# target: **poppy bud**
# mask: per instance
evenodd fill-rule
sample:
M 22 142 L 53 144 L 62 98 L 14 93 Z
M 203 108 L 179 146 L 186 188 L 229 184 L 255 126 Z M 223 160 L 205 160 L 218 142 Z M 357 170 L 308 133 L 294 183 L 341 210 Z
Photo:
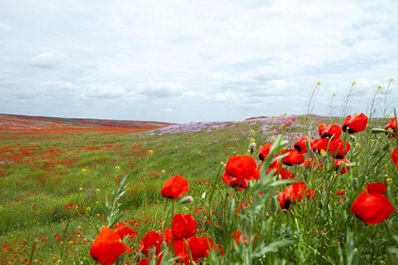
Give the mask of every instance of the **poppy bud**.
M 191 203 L 195 200 L 194 199 L 192 196 L 188 195 L 189 196 L 184 196 L 179 202 L 180 204 L 184 204 Z

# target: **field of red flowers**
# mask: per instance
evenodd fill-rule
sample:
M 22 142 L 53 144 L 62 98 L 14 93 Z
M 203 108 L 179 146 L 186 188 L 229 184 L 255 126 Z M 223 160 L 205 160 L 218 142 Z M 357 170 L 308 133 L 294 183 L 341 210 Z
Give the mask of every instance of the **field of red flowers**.
M 169 134 L 165 128 L 147 135 L 134 133 L 133 129 L 72 131 L 61 129 L 62 133 L 42 133 L 13 134 L 11 129 L 3 130 L 4 137 L 0 141 L 0 170 L 2 209 L 0 216 L 1 264 L 139 264 L 396 264 L 398 257 L 398 225 L 396 212 L 398 197 L 398 143 L 396 119 L 370 119 L 363 113 L 350 115 L 343 119 L 306 116 L 265 117 L 198 130 L 177 130 L 174 124 Z

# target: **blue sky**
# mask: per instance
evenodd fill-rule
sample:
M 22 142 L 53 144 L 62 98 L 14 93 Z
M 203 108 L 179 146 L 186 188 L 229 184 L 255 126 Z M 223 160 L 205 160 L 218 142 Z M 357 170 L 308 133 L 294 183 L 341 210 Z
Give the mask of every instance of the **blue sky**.
M 357 80 L 351 112 L 366 112 L 370 99 L 378 86 L 385 86 L 390 78 L 398 79 L 398 1 L 304 1 L 268 1 L 201 0 L 175 1 L 100 1 L 56 0 L 28 1 L 1 0 L 0 5 L 0 113 L 10 113 L 34 115 L 168 121 L 177 122 L 227 120 L 240 120 L 252 116 L 288 113 L 305 114 L 307 100 L 315 83 L 319 80 L 321 84 L 314 111 L 327 116 L 331 93 L 336 93 L 335 103 L 337 115 L 346 92 L 353 80 Z M 393 84 L 391 93 L 388 97 L 390 102 L 398 102 L 397 84 Z

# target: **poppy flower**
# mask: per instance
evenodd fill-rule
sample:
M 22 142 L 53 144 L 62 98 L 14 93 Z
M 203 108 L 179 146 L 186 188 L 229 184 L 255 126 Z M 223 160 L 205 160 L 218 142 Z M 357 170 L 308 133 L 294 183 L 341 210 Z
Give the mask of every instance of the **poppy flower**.
M 162 243 L 163 240 L 162 235 L 154 231 L 149 231 L 142 239 L 140 243 L 141 252 L 145 255 L 148 256 L 150 250 L 154 248 L 155 248 L 155 252 L 157 256 L 160 252 Z
M 200 237 L 198 237 L 195 235 L 190 238 L 188 242 L 189 246 L 192 256 L 193 259 L 203 258 L 204 257 L 208 257 L 209 251 L 213 250 L 215 245 L 213 240 L 209 237 L 204 236 Z
M 374 193 L 385 194 L 387 191 L 387 187 L 385 183 L 367 183 L 364 191 L 368 193 Z
M 337 158 L 344 158 L 347 153 L 349 152 L 351 147 L 349 143 L 344 141 L 340 139 L 335 139 L 337 140 L 332 140 L 329 145 L 329 152 L 332 157 Z
M 248 240 L 246 236 L 239 230 L 237 230 L 235 234 L 234 232 L 234 235 L 233 235 L 235 239 L 237 245 L 243 244 L 247 245 L 249 241 Z
M 318 133 L 321 138 L 322 138 L 322 136 L 327 126 L 326 124 L 319 124 L 318 129 Z
M 122 239 L 127 236 L 130 236 L 128 237 L 132 238 L 139 233 L 138 232 L 134 230 L 129 227 L 123 222 L 119 222 L 115 227 L 115 232 L 117 232 Z
M 96 238 L 90 249 L 90 256 L 96 260 L 103 265 L 110 265 L 115 263 L 120 256 L 127 252 L 131 250 L 126 244 L 122 242 L 121 238 L 118 233 L 111 229 L 107 227 L 103 227 Z
M 171 245 L 172 241 L 173 241 L 173 237 L 172 230 L 170 228 L 166 228 L 164 231 L 164 237 L 167 244 Z
M 341 136 L 342 132 L 342 130 L 339 126 L 335 124 L 329 125 L 321 124 L 318 129 L 319 135 L 322 138 L 330 138 L 337 139 Z
M 294 165 L 301 164 L 303 163 L 305 159 L 303 154 L 294 149 L 286 149 L 281 151 L 282 154 L 287 154 L 287 156 L 283 157 L 282 162 L 284 164 L 290 166 Z
M 240 190 L 246 189 L 248 181 L 260 178 L 260 171 L 257 166 L 256 162 L 251 156 L 247 155 L 237 155 L 230 158 L 229 159 L 226 165 L 226 168 L 222 178 L 223 182 L 232 187 L 236 187 Z
M 266 159 L 270 152 L 272 147 L 272 144 L 268 144 L 270 143 L 266 144 L 262 146 L 260 146 L 258 154 L 260 160 L 264 161 Z
M 182 176 L 172 176 L 166 181 L 161 190 L 161 195 L 166 198 L 169 198 L 174 200 L 180 197 L 186 193 L 189 189 L 189 185 L 187 180 Z
M 316 169 L 321 170 L 322 168 L 322 162 L 319 160 L 313 158 L 309 158 L 305 160 L 304 159 L 303 167 L 305 168 L 312 169 Z
M 280 161 L 278 160 L 267 169 L 267 173 L 272 172 L 270 171 L 274 170 L 274 176 L 279 176 L 279 179 L 290 179 L 294 177 L 294 174 L 290 171 L 286 169 L 280 165 Z
M 343 123 L 342 128 L 342 129 L 344 132 L 349 131 L 347 132 L 351 134 L 356 133 L 365 130 L 367 126 L 368 122 L 368 117 L 363 113 L 359 113 L 361 114 L 356 114 L 348 115 Z
M 333 167 L 336 169 L 338 169 L 340 174 L 345 174 L 349 169 L 350 164 L 351 164 L 349 160 L 347 159 L 336 159 L 333 164 Z
M 393 135 L 392 139 L 393 138 L 397 135 L 397 119 L 394 118 L 390 119 L 389 123 L 383 128 L 386 130 L 391 130 L 393 134 Z
M 174 240 L 173 248 L 175 255 L 175 256 L 179 258 L 178 262 L 181 262 L 185 264 L 186 265 L 190 265 L 190 259 L 188 249 L 189 245 L 187 240 Z M 194 260 L 196 263 L 197 261 L 196 259 L 196 261 Z
M 181 214 L 177 214 L 173 217 L 172 226 L 172 230 L 173 238 L 177 240 L 185 239 L 189 238 L 195 234 L 196 234 L 196 230 L 198 225 L 194 218 L 193 218 L 192 214 L 187 214 L 185 215 Z
M 315 139 L 311 140 L 310 144 L 311 148 L 314 152 L 320 152 L 321 150 L 326 151 L 328 151 L 327 150 L 329 143 L 330 140 L 326 138 L 321 138 L 319 139 Z
M 356 198 L 352 204 L 352 213 L 364 222 L 369 225 L 378 224 L 382 222 L 390 216 L 394 211 L 394 209 L 387 197 L 383 194 L 378 192 L 380 187 L 378 187 L 376 192 L 370 192 L 364 191 Z
M 393 164 L 395 165 L 398 170 L 398 147 L 394 149 L 391 156 Z
M 289 209 L 292 203 L 299 202 L 301 201 L 304 195 L 305 195 L 307 199 L 313 198 L 315 195 L 315 191 L 312 189 L 307 189 L 306 184 L 305 182 L 296 182 L 286 188 L 278 194 L 278 199 L 280 203 L 280 207 L 283 209 Z
M 298 152 L 302 153 L 306 153 L 308 152 L 307 147 L 308 137 L 306 136 L 304 136 L 300 138 L 294 143 L 294 150 L 295 148 Z

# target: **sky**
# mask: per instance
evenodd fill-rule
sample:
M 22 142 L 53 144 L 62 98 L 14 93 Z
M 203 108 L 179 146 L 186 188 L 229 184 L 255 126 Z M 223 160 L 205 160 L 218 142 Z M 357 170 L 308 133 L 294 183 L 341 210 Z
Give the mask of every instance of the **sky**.
M 340 115 L 348 88 L 356 81 L 348 111 L 355 112 L 369 112 L 370 101 L 379 86 L 387 96 L 388 106 L 398 101 L 398 0 L 365 1 L 338 1 L 198 0 L 181 1 L 125 0 L 102 1 L 78 0 L 0 0 L 0 113 L 70 117 L 165 121 L 174 122 L 241 120 L 252 116 L 308 113 L 309 106 L 313 113 L 324 115 Z M 307 104 L 316 83 L 321 82 L 313 104 Z M 382 94 L 375 104 L 378 115 L 385 106 Z M 390 78 L 395 80 L 387 90 Z

